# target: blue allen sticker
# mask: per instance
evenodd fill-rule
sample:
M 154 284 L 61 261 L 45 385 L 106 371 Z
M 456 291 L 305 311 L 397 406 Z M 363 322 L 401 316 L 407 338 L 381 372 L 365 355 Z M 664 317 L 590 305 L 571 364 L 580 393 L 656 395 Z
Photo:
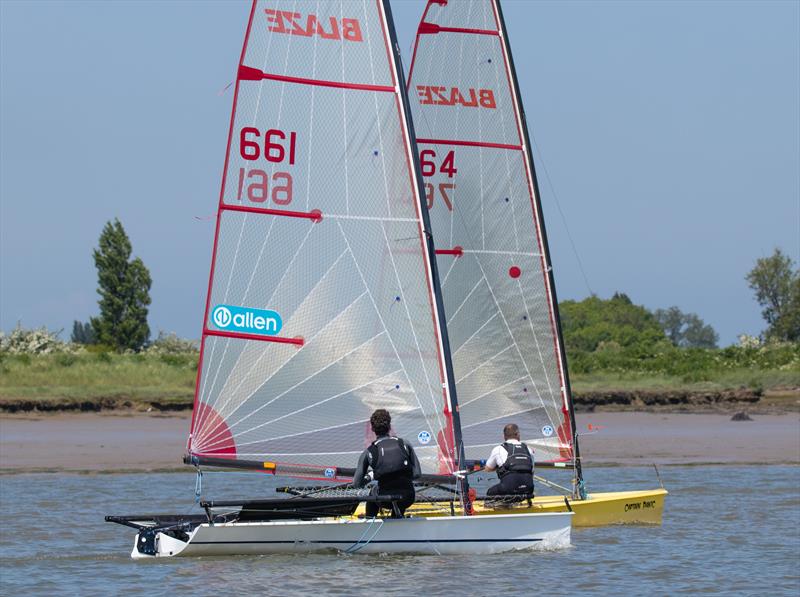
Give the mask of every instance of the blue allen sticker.
M 429 443 L 431 440 L 431 434 L 427 431 L 421 431 L 418 435 L 418 439 L 419 443 L 424 445 Z
M 282 327 L 282 319 L 276 311 L 226 305 L 222 304 L 214 307 L 211 313 L 211 320 L 215 327 L 223 330 L 243 333 L 265 335 L 275 335 L 279 333 Z
M 333 468 L 326 468 L 324 471 L 324 476 L 327 478 L 334 478 L 336 474 L 336 470 Z
M 549 437 L 553 435 L 554 431 L 552 426 L 548 425 L 545 425 L 542 429 L 542 433 L 545 437 Z

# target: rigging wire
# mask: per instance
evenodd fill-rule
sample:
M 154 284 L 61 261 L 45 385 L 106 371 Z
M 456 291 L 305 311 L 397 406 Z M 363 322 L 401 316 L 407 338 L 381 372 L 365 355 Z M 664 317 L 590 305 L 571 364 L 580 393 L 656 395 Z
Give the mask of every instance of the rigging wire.
M 590 296 L 595 294 L 588 280 L 584 267 L 568 225 L 557 194 L 545 163 L 541 146 L 537 141 L 533 132 L 534 126 L 531 121 L 531 126 L 527 129 L 533 145 L 539 156 L 539 162 L 541 165 L 558 211 L 565 229 L 574 255 L 585 284 Z

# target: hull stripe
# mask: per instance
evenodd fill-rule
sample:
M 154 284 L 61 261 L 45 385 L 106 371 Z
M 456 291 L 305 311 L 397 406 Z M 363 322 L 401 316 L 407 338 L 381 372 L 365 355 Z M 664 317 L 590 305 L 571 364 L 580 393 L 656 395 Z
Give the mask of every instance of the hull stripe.
M 372 540 L 367 543 L 386 544 L 413 543 L 418 544 L 441 543 L 463 543 L 478 542 L 482 543 L 493 542 L 538 542 L 544 540 L 541 538 L 519 539 L 437 539 L 425 540 L 421 539 L 413 540 Z M 322 544 L 356 544 L 361 543 L 357 540 L 304 541 L 300 540 L 259 540 L 257 541 L 190 541 L 188 545 L 208 545 L 249 544 L 290 544 L 299 543 Z

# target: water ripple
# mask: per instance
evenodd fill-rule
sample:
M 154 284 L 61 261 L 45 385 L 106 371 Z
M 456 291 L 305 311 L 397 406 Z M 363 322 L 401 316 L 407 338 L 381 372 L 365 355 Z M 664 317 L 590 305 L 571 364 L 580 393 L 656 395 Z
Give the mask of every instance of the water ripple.
M 661 473 L 669 490 L 663 527 L 625 526 L 574 530 L 572 549 L 550 552 L 458 557 L 314 554 L 216 558 L 194 558 L 136 562 L 128 557 L 133 535 L 131 530 L 102 522 L 104 514 L 150 511 L 195 512 L 193 476 L 180 474 L 74 475 L 36 475 L 4 476 L 1 487 L 3 519 L 0 534 L 0 568 L 4 594 L 63 594 L 102 595 L 127 593 L 212 595 L 233 594 L 399 595 L 473 593 L 514 595 L 533 592 L 560 593 L 570 592 L 656 594 L 690 594 L 799 595 L 800 545 L 800 467 L 786 466 L 665 467 Z M 656 487 L 650 467 L 590 468 L 588 481 L 592 490 Z M 209 495 L 219 499 L 268 495 L 273 480 L 216 477 L 205 485 Z

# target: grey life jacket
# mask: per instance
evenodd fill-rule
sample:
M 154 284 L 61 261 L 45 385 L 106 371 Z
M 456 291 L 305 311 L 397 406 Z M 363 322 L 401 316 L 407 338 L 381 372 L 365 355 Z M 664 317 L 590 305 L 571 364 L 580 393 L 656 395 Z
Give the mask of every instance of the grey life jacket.
M 373 470 L 375 479 L 379 480 L 389 477 L 406 477 L 411 478 L 413 474 L 413 466 L 408 448 L 401 439 L 394 437 L 387 437 L 376 440 L 369 446 L 370 464 Z
M 497 468 L 498 477 L 502 479 L 507 474 L 512 473 L 533 474 L 533 458 L 526 444 L 522 443 L 518 444 L 513 444 L 505 441 L 502 445 L 508 454 L 507 458 L 503 465 Z

